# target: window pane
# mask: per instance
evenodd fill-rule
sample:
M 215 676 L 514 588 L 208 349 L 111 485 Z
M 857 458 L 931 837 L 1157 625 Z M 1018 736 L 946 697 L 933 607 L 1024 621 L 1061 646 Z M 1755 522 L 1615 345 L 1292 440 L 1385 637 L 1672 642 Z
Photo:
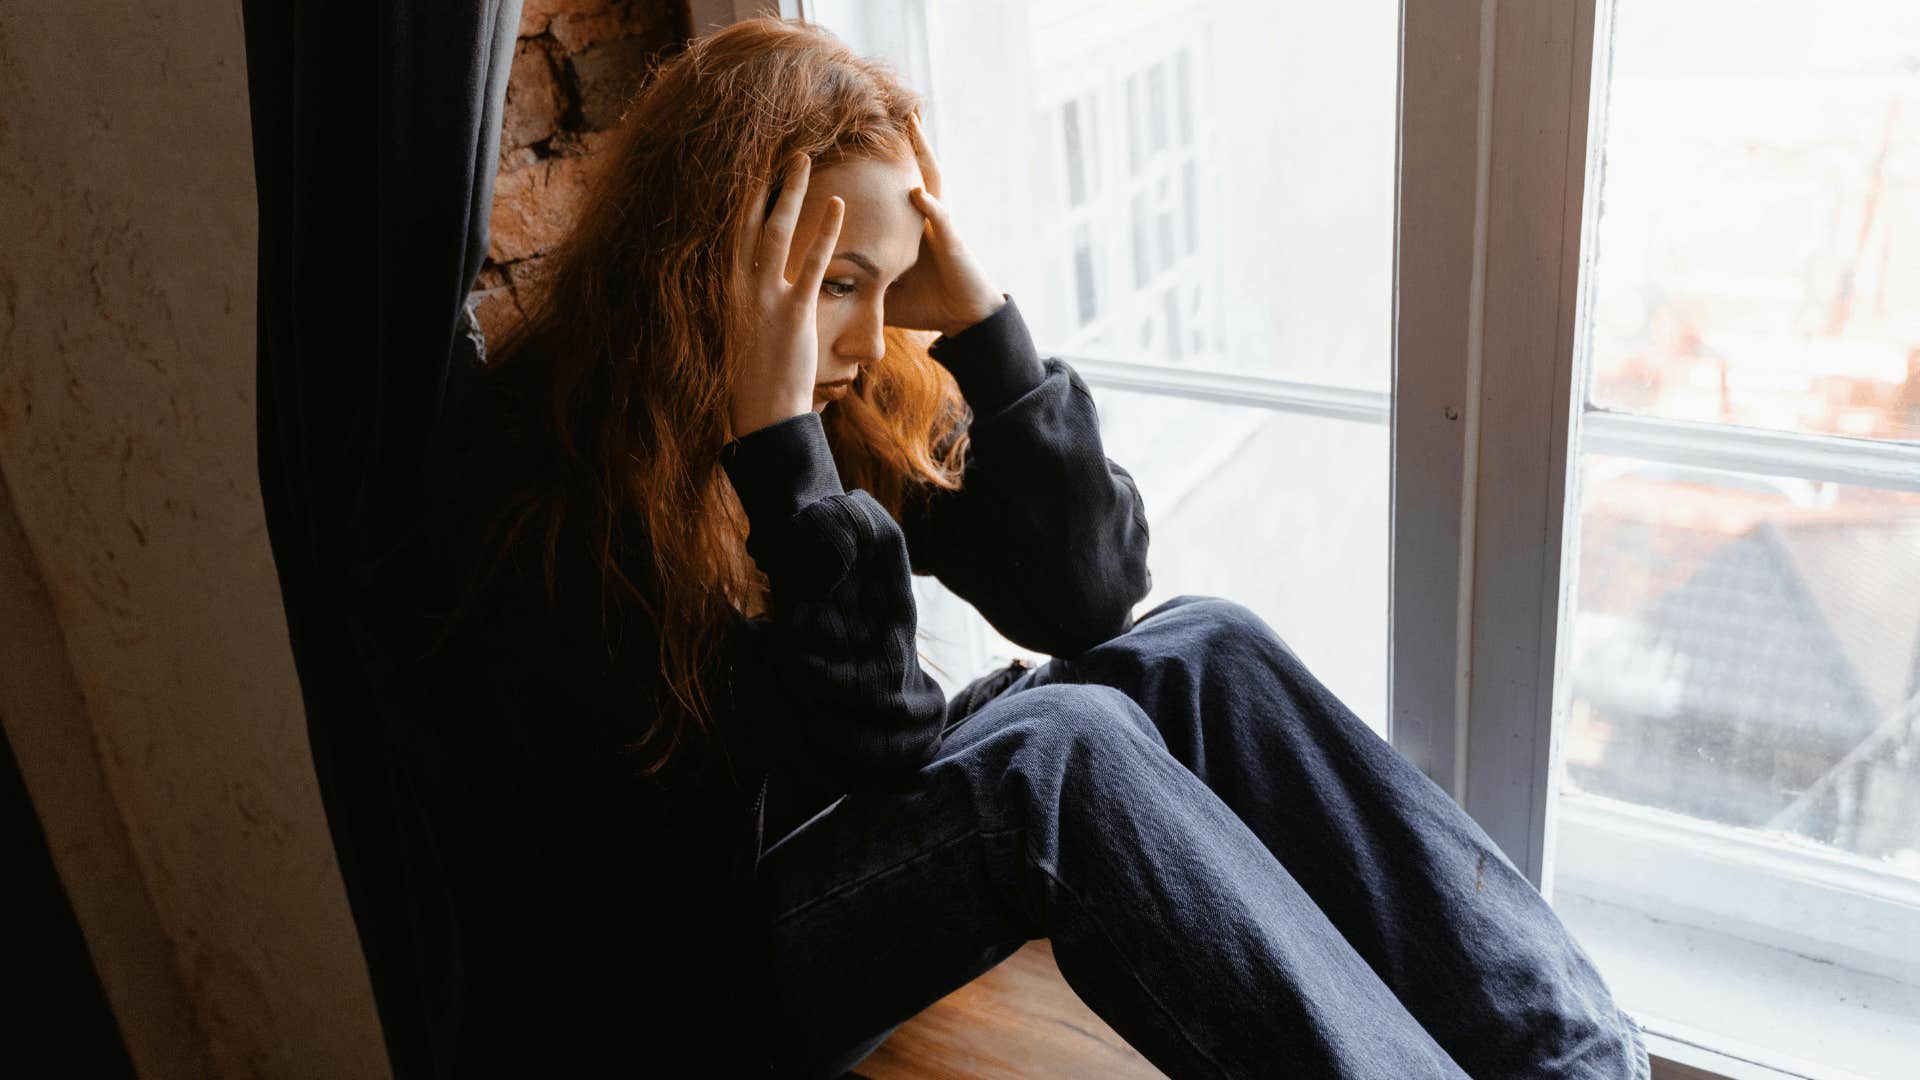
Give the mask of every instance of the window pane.
M 1129 172 L 1136 177 L 1141 171 L 1146 156 L 1142 148 L 1142 129 L 1146 122 L 1140 99 L 1140 75 L 1129 76 L 1126 84 L 1128 141 L 1129 145 Z
M 975 254 L 1002 289 L 1019 298 L 1041 349 L 1059 355 L 1143 359 L 1388 388 L 1399 10 L 1396 0 L 1180 0 L 981 4 L 968 0 L 835 0 L 831 6 L 922 28 L 926 62 L 917 65 L 948 201 Z M 1096 388 L 1111 454 L 1144 482 L 1155 531 L 1156 588 L 1230 595 L 1267 614 L 1307 659 L 1368 723 L 1383 724 L 1386 688 L 1387 428 Z M 1075 100 L 1084 203 L 1065 176 L 1067 102 Z M 958 672 L 994 653 L 975 636 L 945 649 Z M 923 618 L 945 627 L 975 617 L 923 599 Z M 1210 464 L 1195 441 L 1240 452 Z M 1247 506 L 1271 508 L 1265 521 L 1247 522 Z M 1262 433 L 1231 442 L 1235 423 Z
M 1184 252 L 1188 254 L 1194 253 L 1199 243 L 1199 231 L 1197 203 L 1197 176 L 1194 162 L 1190 159 L 1183 164 L 1181 189 L 1183 212 L 1184 238 Z
M 1090 323 L 1097 315 L 1097 297 L 1092 236 L 1089 227 L 1081 226 L 1076 229 L 1074 269 L 1079 321 L 1083 324 Z
M 1561 745 L 1559 840 L 1553 899 L 1629 1007 L 1742 1044 L 1880 1077 L 1920 1030 L 1920 767 L 1920 495 L 1678 466 L 1631 458 L 1587 454 L 1582 458 L 1576 612 L 1569 655 L 1570 704 Z M 1766 989 L 1758 1002 L 1741 985 Z
M 1554 898 L 1628 1006 L 1764 1061 L 1776 1054 L 1877 1076 L 1906 1075 L 1920 1023 L 1920 495 L 1599 455 L 1576 448 L 1580 513 L 1560 752 Z M 1588 399 L 1597 408 L 1744 427 L 1886 439 L 1920 439 L 1920 90 L 1920 17 L 1911 3 L 1840 0 L 1813 8 L 1773 0 L 1615 0 L 1612 37 L 1594 63 L 1606 89 L 1592 147 L 1600 155 L 1599 216 L 1586 271 Z
M 1095 387 L 1093 391 L 1107 454 L 1134 475 L 1150 518 L 1153 591 L 1135 610 L 1141 614 L 1163 599 L 1187 592 L 1227 596 L 1257 610 L 1351 710 L 1384 735 L 1388 575 L 1387 474 L 1389 431 L 1386 427 Z M 1275 468 L 1275 462 L 1342 462 L 1341 468 Z
M 1785 832 L 1867 858 L 1920 881 L 1920 778 L 1905 759 L 1920 745 L 1920 627 L 1920 495 L 1594 455 L 1583 460 L 1580 561 L 1563 791 L 1625 800 L 1729 825 Z
M 1134 272 L 1134 287 L 1143 287 L 1151 277 L 1154 269 L 1151 248 L 1151 231 L 1148 220 L 1147 194 L 1143 191 L 1134 193 L 1131 203 L 1132 244 Z
M 1088 95 L 1087 99 L 1089 155 L 1087 169 L 1090 189 L 1096 192 L 1100 190 L 1105 164 L 1101 154 L 1101 122 L 1100 95 L 1097 91 Z
M 1164 65 L 1156 62 L 1148 71 L 1149 102 L 1151 129 L 1151 149 L 1155 154 L 1167 148 L 1169 127 L 1167 92 Z
M 1198 353 L 1206 351 L 1210 346 L 1205 337 L 1205 328 L 1208 324 L 1207 300 L 1210 294 L 1209 290 L 1202 288 L 1199 282 L 1187 284 L 1184 288 L 1187 314 L 1185 322 L 1189 330 L 1192 351 Z
M 1182 327 L 1182 323 L 1176 287 L 1170 286 L 1163 295 L 1163 307 L 1166 330 L 1165 336 L 1170 352 L 1169 359 L 1177 361 L 1183 356 L 1185 342 Z
M 1375 732 L 1385 736 L 1388 592 L 1388 428 L 1095 387 L 1093 391 L 1107 454 L 1131 473 L 1141 491 L 1151 534 L 1152 591 L 1133 609 L 1137 617 L 1170 597 L 1188 593 L 1228 597 L 1259 613 L 1335 695 Z M 934 672 L 950 692 L 1003 656 L 1045 660 L 1007 641 L 934 578 L 913 579 L 922 610 L 922 654 L 939 657 L 947 673 Z M 1274 461 L 1345 461 L 1348 469 L 1273 469 Z M 970 652 L 966 644 L 976 631 L 982 644 Z M 1354 477 L 1381 478 L 1356 487 Z
M 1170 192 L 1171 180 L 1163 176 L 1156 183 L 1154 198 L 1158 231 L 1158 268 L 1164 270 L 1171 267 L 1179 250 L 1175 240 L 1174 217 L 1174 203 Z
M 1191 84 L 1188 63 L 1189 50 L 1183 49 L 1176 55 L 1174 85 L 1178 103 L 1178 112 L 1180 139 L 1182 145 L 1191 145 L 1193 138 L 1193 130 L 1190 88 Z
M 1593 286 L 1590 395 L 1598 407 L 1766 428 L 1888 439 L 1920 439 L 1920 181 L 1920 19 L 1913 4 L 1855 0 L 1821 4 L 1815 19 L 1804 6 L 1734 0 L 1681 4 L 1620 0 L 1616 16 Z
M 1078 102 L 1070 100 L 1063 107 L 1063 126 L 1068 183 L 1069 187 L 1068 200 L 1070 206 L 1079 206 L 1086 201 L 1085 159 L 1078 110 Z
M 1394 0 L 1313 0 L 1278 5 L 1261 0 L 1105 0 L 1101 3 L 981 4 L 966 0 L 834 0 L 818 17 L 837 32 L 829 10 L 859 9 L 862 18 L 939 28 L 926 42 L 925 93 L 950 203 L 971 248 L 1001 288 L 1018 298 L 1043 351 L 1083 355 L 1094 338 L 1130 347 L 1145 317 L 1162 318 L 1157 266 L 1218 291 L 1204 303 L 1208 326 L 1182 326 L 1185 342 L 1206 341 L 1206 350 L 1185 349 L 1184 364 L 1383 389 L 1389 388 L 1399 3 Z M 1083 324 L 1074 274 L 1074 228 L 1083 223 L 1113 239 L 1097 318 Z M 1073 153 L 1065 111 L 1071 101 L 1079 165 L 1056 179 Z M 1110 147 L 1115 169 L 1101 176 L 1099 147 Z M 1128 347 L 1111 359 L 1137 357 Z

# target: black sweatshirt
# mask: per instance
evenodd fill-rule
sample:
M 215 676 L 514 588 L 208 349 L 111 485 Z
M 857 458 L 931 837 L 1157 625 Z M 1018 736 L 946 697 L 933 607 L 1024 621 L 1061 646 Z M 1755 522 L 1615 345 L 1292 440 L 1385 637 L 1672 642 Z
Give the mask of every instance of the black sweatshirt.
M 1149 591 L 1146 518 L 1130 474 L 1104 456 L 1092 397 L 1066 362 L 1039 358 L 1016 305 L 1009 299 L 996 313 L 929 350 L 953 374 L 973 412 L 962 490 L 937 492 L 925 508 L 909 499 L 899 524 L 865 490 L 844 490 L 818 414 L 808 411 L 729 443 L 721 461 L 750 518 L 749 553 L 770 578 L 772 618 L 747 624 L 753 685 L 778 687 L 777 697 L 748 714 L 760 733 L 836 791 L 899 778 L 925 765 L 936 752 L 947 703 L 939 686 L 918 664 L 915 651 L 916 611 L 908 573 L 935 575 L 1010 640 L 1037 652 L 1068 657 L 1118 634 L 1130 625 L 1132 607 Z
M 662 696 L 653 630 L 630 619 L 611 637 L 600 630 L 596 576 L 578 550 L 563 577 L 558 615 L 543 606 L 536 549 L 522 552 L 450 639 L 420 662 L 391 661 L 382 685 L 440 852 L 464 970 L 442 991 L 461 1000 L 459 1054 L 476 1068 L 575 1062 L 717 1061 L 755 1038 L 763 947 L 751 901 L 758 800 L 773 765 L 811 788 L 838 791 L 904 783 L 937 752 L 949 703 L 918 660 L 912 573 L 933 573 L 1011 640 L 1046 655 L 1071 656 L 1123 632 L 1150 586 L 1144 508 L 1130 473 L 1104 456 L 1093 399 L 1068 363 L 1039 355 L 1011 298 L 996 313 L 930 348 L 953 373 L 972 411 L 962 489 L 910 504 L 898 524 L 866 490 L 843 488 L 819 415 L 809 411 L 747 434 L 724 447 L 722 465 L 749 515 L 748 552 L 770 578 L 770 615 L 733 622 L 716 710 L 725 747 L 692 743 L 661 783 L 641 779 L 618 750 Z M 434 626 L 458 589 L 455 552 L 471 541 L 517 464 L 486 444 L 494 424 L 481 397 L 452 388 L 453 439 L 436 475 L 445 502 L 387 567 L 386 588 L 414 594 L 415 630 L 395 633 L 391 655 L 417 655 L 416 630 Z

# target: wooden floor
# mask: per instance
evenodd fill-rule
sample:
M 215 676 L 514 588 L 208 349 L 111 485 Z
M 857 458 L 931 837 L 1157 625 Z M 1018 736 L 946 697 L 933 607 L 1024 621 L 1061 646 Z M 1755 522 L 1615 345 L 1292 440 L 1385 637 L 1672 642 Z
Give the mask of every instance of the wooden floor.
M 989 972 L 940 1000 L 897 1030 L 890 1039 L 861 1062 L 850 1076 L 870 1080 L 1007 1080 L 1036 1077 L 1097 1080 L 1160 1080 L 1163 1075 L 1088 1008 L 1059 975 L 1049 940 L 1033 940 Z
M 986 974 L 944 998 L 901 1027 L 846 1077 L 855 1080 L 1002 1080 L 1039 1077 L 1072 1080 L 1161 1080 L 1165 1077 L 1081 1002 L 1058 972 L 1049 940 L 1034 940 Z M 1720 1074 L 1654 1057 L 1653 1080 L 1723 1080 Z

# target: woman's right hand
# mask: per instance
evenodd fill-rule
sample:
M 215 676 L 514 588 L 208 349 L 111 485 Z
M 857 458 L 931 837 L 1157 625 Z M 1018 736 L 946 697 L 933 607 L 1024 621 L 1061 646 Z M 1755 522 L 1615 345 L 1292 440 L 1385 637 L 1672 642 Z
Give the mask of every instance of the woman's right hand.
M 734 295 L 744 307 L 744 336 L 731 360 L 737 367 L 730 416 L 733 439 L 812 410 L 818 365 L 817 302 L 844 216 L 844 202 L 837 197 L 830 198 L 795 281 L 787 281 L 785 271 L 810 174 L 812 160 L 802 152 L 789 159 L 788 179 L 770 213 L 765 208 L 770 185 L 762 183 L 752 200 L 751 216 L 734 246 Z

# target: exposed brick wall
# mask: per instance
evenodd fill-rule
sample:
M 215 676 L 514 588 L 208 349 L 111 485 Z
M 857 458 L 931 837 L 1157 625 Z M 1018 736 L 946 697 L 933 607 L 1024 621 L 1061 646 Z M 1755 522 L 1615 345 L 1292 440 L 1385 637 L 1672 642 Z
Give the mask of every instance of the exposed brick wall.
M 686 0 L 525 0 L 503 117 L 500 157 L 490 221 L 490 248 L 473 293 L 480 322 L 490 341 L 520 316 L 520 293 L 539 275 L 544 255 L 562 238 L 582 197 L 590 166 L 606 146 L 625 104 L 656 53 L 687 38 L 690 21 Z

